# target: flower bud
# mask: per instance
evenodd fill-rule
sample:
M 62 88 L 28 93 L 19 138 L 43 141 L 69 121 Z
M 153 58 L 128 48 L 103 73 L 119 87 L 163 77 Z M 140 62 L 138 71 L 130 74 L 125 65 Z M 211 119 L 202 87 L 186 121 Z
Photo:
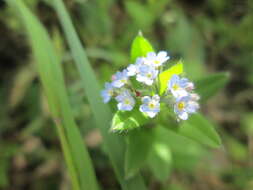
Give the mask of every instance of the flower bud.
M 189 82 L 186 87 L 185 89 L 188 91 L 192 91 L 194 88 L 194 84 L 191 82 Z
M 112 81 L 116 79 L 116 76 L 114 75 L 112 75 L 111 78 Z
M 191 100 L 193 101 L 197 101 L 201 98 L 200 97 L 198 94 L 194 93 L 191 93 L 193 94 L 190 94 Z

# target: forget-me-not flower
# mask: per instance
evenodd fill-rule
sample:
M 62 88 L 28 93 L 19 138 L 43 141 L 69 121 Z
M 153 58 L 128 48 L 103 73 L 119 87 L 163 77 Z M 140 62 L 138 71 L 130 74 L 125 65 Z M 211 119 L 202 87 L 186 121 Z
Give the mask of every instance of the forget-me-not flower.
M 193 101 L 191 97 L 189 96 L 184 96 L 176 99 L 176 102 L 174 106 L 174 111 L 177 115 L 179 119 L 186 120 L 188 119 L 189 115 L 190 114 L 195 113 L 199 108 L 199 104 L 197 102 Z
M 144 113 L 148 115 L 148 116 L 152 118 L 155 117 L 160 110 L 160 97 L 158 95 L 154 95 L 152 98 L 148 96 L 144 96 L 142 99 L 142 103 L 144 103 L 140 106 L 139 110 Z
M 117 88 L 121 88 L 122 87 L 127 83 L 128 79 L 127 70 L 123 70 L 122 72 L 118 71 L 114 76 L 114 80 L 112 82 L 113 87 Z
M 133 108 L 135 104 L 135 100 L 134 99 L 131 95 L 129 90 L 126 90 L 122 91 L 117 97 L 116 95 L 116 99 L 118 102 L 117 106 L 119 110 L 126 111 L 131 111 Z
M 171 57 L 167 56 L 167 52 L 165 51 L 161 51 L 157 53 L 157 54 L 153 52 L 148 53 L 145 59 L 145 62 L 144 63 L 152 66 L 156 68 L 160 66 L 168 60 Z
M 128 76 L 132 76 L 136 75 L 137 71 L 137 69 L 136 65 L 132 64 L 130 64 L 127 68 L 127 74 Z
M 159 71 L 154 68 L 154 67 L 148 65 L 144 65 L 144 64 L 138 67 L 139 71 L 136 77 L 136 80 L 143 83 L 147 85 L 152 85 L 154 81 L 157 77 Z
M 117 109 L 121 111 L 129 111 L 133 110 L 135 106 L 139 108 L 139 111 L 151 118 L 154 118 L 160 111 L 160 103 L 163 104 L 173 103 L 172 107 L 176 115 L 177 120 L 187 120 L 190 114 L 195 113 L 199 107 L 198 101 L 200 97 L 198 94 L 194 93 L 194 83 L 185 78 L 181 77 L 181 75 L 174 74 L 167 83 L 167 91 L 161 99 L 157 93 L 161 90 L 161 84 L 166 81 L 160 81 L 159 73 L 164 71 L 163 64 L 170 58 L 164 50 L 157 53 L 153 52 L 148 53 L 144 56 L 138 57 L 134 63 L 129 65 L 123 70 L 118 72 L 111 77 L 111 83 L 106 83 L 105 88 L 101 93 L 104 102 L 106 103 L 113 99 L 117 100 Z M 139 99 L 141 99 L 141 103 L 139 105 Z M 148 89 L 146 85 L 149 85 Z
M 168 89 L 173 95 L 173 96 L 177 98 L 178 97 L 187 96 L 188 92 L 186 88 L 190 86 L 192 83 L 186 78 L 181 78 L 177 75 L 173 75 L 169 81 L 168 84 Z
M 111 98 L 114 94 L 114 89 L 111 83 L 107 82 L 105 84 L 105 89 L 101 91 L 101 95 L 103 99 L 104 104 L 105 103 L 109 102 Z

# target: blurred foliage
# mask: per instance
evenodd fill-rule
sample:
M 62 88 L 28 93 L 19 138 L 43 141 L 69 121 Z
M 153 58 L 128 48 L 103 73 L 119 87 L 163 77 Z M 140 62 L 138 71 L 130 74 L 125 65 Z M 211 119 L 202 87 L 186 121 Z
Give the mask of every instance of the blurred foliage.
M 102 83 L 110 78 L 111 74 L 129 63 L 129 51 L 132 40 L 140 29 L 150 40 L 156 50 L 167 50 L 175 60 L 182 57 L 186 63 L 185 68 L 190 78 L 197 81 L 208 73 L 227 71 L 230 75 L 229 84 L 217 95 L 202 105 L 202 111 L 216 126 L 222 137 L 224 148 L 207 153 L 206 148 L 199 145 L 185 137 L 179 136 L 173 132 L 157 127 L 155 135 L 159 135 L 160 143 L 154 145 L 148 159 L 148 166 L 153 171 L 154 176 L 147 170 L 142 171 L 150 189 L 175 190 L 248 190 L 253 189 L 253 68 L 253 0 L 196 0 L 192 1 L 182 0 L 141 0 L 137 1 L 131 0 L 122 1 L 110 0 L 66 0 L 65 2 L 71 15 L 80 37 L 98 77 Z M 70 186 L 62 156 L 45 99 L 35 68 L 24 29 L 16 18 L 14 12 L 1 0 L 0 5 L 0 34 L 1 38 L 0 49 L 0 61 L 1 67 L 0 82 L 0 189 L 10 190 L 15 189 L 69 189 Z M 50 5 L 51 1 L 47 0 L 25 0 L 26 4 L 34 11 L 47 28 L 57 49 L 58 56 L 62 58 L 68 91 L 75 119 L 82 132 L 95 165 L 96 174 L 103 189 L 113 190 L 120 189 L 103 149 L 100 145 L 102 140 L 98 131 L 93 128 L 94 123 L 88 103 L 67 45 L 63 36 L 56 14 Z M 165 148 L 166 142 L 173 145 L 170 150 Z M 168 163 L 168 167 L 164 168 L 162 162 Z

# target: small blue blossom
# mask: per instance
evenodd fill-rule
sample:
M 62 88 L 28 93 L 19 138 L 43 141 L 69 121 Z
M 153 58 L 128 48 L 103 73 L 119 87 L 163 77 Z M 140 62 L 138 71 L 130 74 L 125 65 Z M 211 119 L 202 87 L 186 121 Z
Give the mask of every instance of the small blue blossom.
M 145 64 L 145 59 L 147 58 L 143 57 L 139 57 L 138 59 L 137 57 L 135 64 L 137 67 L 142 65 Z
M 154 67 L 147 65 L 141 65 L 140 67 L 139 65 L 138 71 L 139 71 L 137 75 L 136 80 L 143 83 L 147 85 L 152 85 L 154 81 L 157 77 L 158 73 L 158 69 L 157 71 Z
M 137 74 L 137 66 L 134 64 L 130 64 L 127 68 L 127 76 L 133 76 Z
M 188 90 L 189 92 L 190 88 L 192 88 L 193 83 L 189 82 L 190 81 L 186 78 L 181 78 L 177 75 L 173 75 L 169 81 L 168 84 L 168 89 L 173 95 L 173 96 L 177 98 L 178 97 L 187 96 L 188 94 Z
M 103 99 L 104 104 L 105 103 L 109 102 L 111 98 L 114 94 L 114 89 L 111 83 L 107 82 L 105 84 L 105 89 L 101 91 L 101 95 Z
M 124 86 L 128 81 L 128 79 L 127 70 L 122 70 L 124 71 L 120 72 L 119 71 L 115 74 L 113 78 L 114 78 L 113 82 L 112 83 L 113 87 L 118 88 L 120 88 Z
M 139 69 L 144 63 L 145 58 L 141 57 L 137 58 L 135 63 L 134 64 L 130 64 L 127 68 L 127 75 L 129 76 L 133 76 L 139 73 Z
M 145 59 L 145 64 L 146 64 L 150 65 L 156 68 L 160 66 L 168 60 L 171 57 L 167 56 L 167 52 L 165 51 L 161 51 L 157 53 L 157 54 L 153 52 L 148 53 Z
M 139 110 L 144 113 L 148 115 L 148 116 L 152 118 L 155 117 L 160 110 L 160 97 L 158 95 L 154 95 L 152 98 L 148 96 L 144 96 L 142 99 L 142 103 L 144 103 L 140 106 Z
M 117 97 L 116 95 L 116 99 L 118 102 L 117 106 L 119 110 L 126 111 L 131 111 L 133 108 L 135 104 L 135 100 L 134 99 L 131 95 L 129 90 L 126 90 L 122 91 Z
M 189 94 L 189 96 L 185 96 L 177 98 L 174 107 L 174 111 L 177 115 L 179 119 L 186 120 L 188 119 L 189 115 L 190 114 L 194 113 L 199 109 L 199 105 L 195 100 L 194 102 L 192 98 Z

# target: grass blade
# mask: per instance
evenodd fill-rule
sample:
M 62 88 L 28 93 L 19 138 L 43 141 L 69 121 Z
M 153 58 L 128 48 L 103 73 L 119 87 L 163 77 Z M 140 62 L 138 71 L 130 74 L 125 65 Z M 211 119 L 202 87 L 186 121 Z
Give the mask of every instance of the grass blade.
M 84 143 L 72 116 L 71 109 L 69 104 L 63 77 L 63 74 L 60 66 L 60 62 L 46 30 L 32 13 L 28 10 L 23 1 L 10 0 L 6 1 L 17 10 L 26 28 L 32 47 L 33 52 L 37 63 L 37 67 L 42 84 L 45 91 L 53 118 L 57 126 L 57 131 L 60 137 L 61 143 L 66 161 L 70 174 L 73 186 L 73 189 L 92 189 L 96 190 L 98 187 L 91 161 Z
M 95 121 L 102 134 L 104 141 L 105 146 L 110 160 L 114 168 L 119 181 L 123 189 L 128 190 L 135 189 L 142 190 L 146 189 L 142 177 L 138 174 L 133 178 L 126 180 L 124 178 L 124 163 L 125 143 L 123 137 L 120 137 L 115 134 L 109 133 L 110 124 L 111 122 L 112 114 L 108 106 L 103 103 L 100 94 L 100 86 L 90 65 L 84 50 L 78 37 L 68 14 L 62 0 L 54 0 L 53 4 L 57 12 L 71 50 L 72 55 L 76 64 L 82 80 L 87 97 L 94 115 Z

